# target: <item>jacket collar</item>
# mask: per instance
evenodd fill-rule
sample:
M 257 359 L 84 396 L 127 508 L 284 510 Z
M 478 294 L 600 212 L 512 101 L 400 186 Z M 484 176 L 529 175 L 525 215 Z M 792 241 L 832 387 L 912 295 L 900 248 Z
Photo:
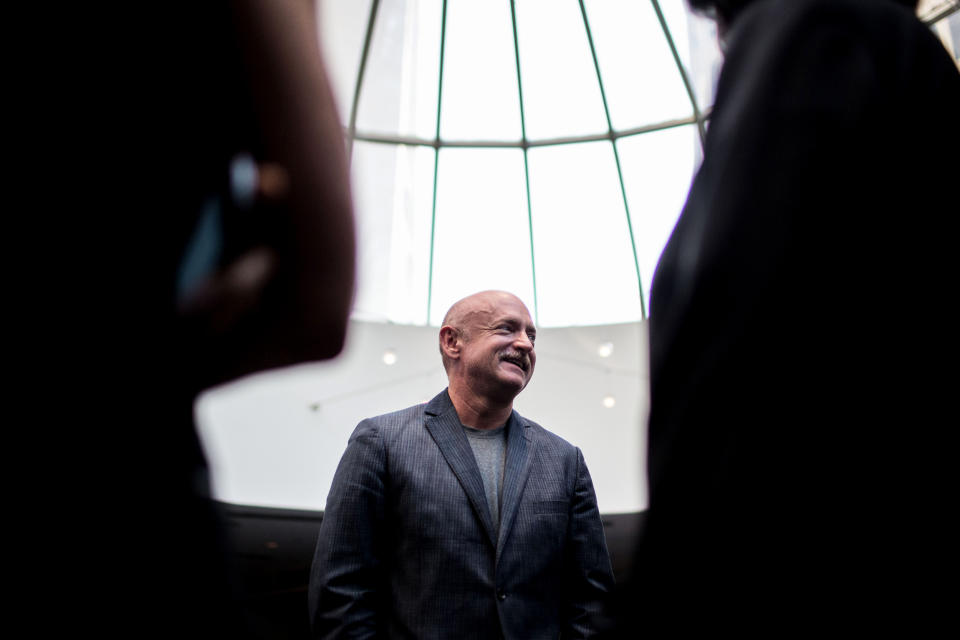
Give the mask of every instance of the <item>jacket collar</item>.
M 531 445 L 527 432 L 529 422 L 514 410 L 508 420 L 507 433 L 507 448 L 501 501 L 499 537 L 494 530 L 479 469 L 474 455 L 446 388 L 425 406 L 425 426 L 463 488 L 492 545 L 497 549 L 497 558 L 514 521 L 529 471 Z

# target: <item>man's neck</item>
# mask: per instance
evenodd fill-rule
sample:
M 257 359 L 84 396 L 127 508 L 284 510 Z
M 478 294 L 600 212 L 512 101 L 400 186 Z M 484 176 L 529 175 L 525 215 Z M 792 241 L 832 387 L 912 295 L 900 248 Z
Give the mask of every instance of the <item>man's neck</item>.
M 481 430 L 493 429 L 504 425 L 510 417 L 512 410 L 512 400 L 505 404 L 483 397 L 479 396 L 468 389 L 462 389 L 453 384 L 448 387 L 448 392 L 461 423 L 466 426 Z

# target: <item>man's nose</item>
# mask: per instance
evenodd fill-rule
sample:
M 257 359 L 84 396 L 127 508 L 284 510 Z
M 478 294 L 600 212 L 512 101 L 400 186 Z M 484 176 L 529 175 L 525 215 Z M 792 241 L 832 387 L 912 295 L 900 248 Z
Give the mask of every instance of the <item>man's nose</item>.
M 534 348 L 534 344 L 526 333 L 520 332 L 515 340 L 515 346 L 520 349 L 527 351 L 532 351 Z

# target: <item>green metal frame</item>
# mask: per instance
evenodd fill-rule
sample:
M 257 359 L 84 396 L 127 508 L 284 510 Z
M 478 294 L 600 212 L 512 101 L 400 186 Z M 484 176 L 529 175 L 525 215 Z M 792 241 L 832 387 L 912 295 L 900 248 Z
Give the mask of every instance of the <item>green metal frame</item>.
M 960 10 L 960 1 L 954 0 L 954 1 L 943 6 L 934 7 L 931 13 L 922 17 L 921 19 L 926 25 L 931 26 L 939 21 L 948 17 L 959 10 Z
M 437 181 L 439 160 L 440 138 L 440 128 L 442 108 L 443 82 L 446 28 L 447 0 L 443 0 L 442 9 L 440 54 L 439 67 L 437 117 L 433 144 L 434 150 L 434 167 L 432 191 L 430 249 L 428 273 L 428 290 L 425 325 L 429 325 L 432 296 L 433 271 L 437 192 Z
M 366 67 L 379 8 L 379 0 L 372 0 L 349 118 L 345 132 L 348 144 L 348 155 L 352 158 L 353 144 L 356 140 L 381 144 L 429 147 L 434 148 L 434 165 L 432 194 L 426 323 L 429 324 L 432 297 L 438 173 L 441 148 L 519 148 L 523 151 L 530 251 L 531 277 L 533 286 L 534 320 L 539 323 L 539 302 L 537 288 L 535 244 L 534 239 L 528 153 L 531 148 L 602 141 L 609 141 L 613 151 L 635 267 L 642 318 L 647 318 L 646 303 L 629 206 L 624 182 L 617 141 L 623 138 L 690 125 L 696 125 L 702 146 L 705 133 L 705 121 L 710 117 L 710 110 L 699 107 L 688 75 L 681 60 L 657 0 L 651 2 L 679 71 L 693 108 L 693 117 L 671 120 L 619 131 L 614 130 L 610 116 L 605 89 L 584 1 L 578 0 L 601 95 L 607 126 L 607 132 L 587 135 L 562 137 L 532 141 L 527 138 L 515 0 L 510 0 L 510 4 L 521 123 L 521 139 L 516 141 L 443 141 L 440 136 L 443 96 L 443 83 L 448 1 L 443 1 L 442 12 L 436 125 L 433 139 L 408 136 L 372 135 L 356 131 L 356 121 Z
M 618 131 L 601 133 L 536 140 L 494 141 L 435 140 L 410 136 L 355 133 L 355 139 L 367 142 L 395 145 L 403 145 L 450 148 L 528 148 L 532 148 L 589 142 L 616 140 L 646 133 L 661 131 L 682 126 L 697 124 L 697 117 L 687 117 Z M 710 110 L 706 109 L 700 115 L 703 120 L 709 120 Z
M 655 12 L 683 82 L 692 106 L 702 148 L 705 138 L 705 116 L 701 112 L 691 82 L 677 50 L 669 28 L 663 14 L 658 0 L 651 0 L 651 4 Z
M 510 0 L 521 126 L 521 138 L 517 141 L 445 141 L 440 138 L 447 11 L 447 0 L 443 1 L 442 10 L 436 129 L 432 139 L 404 136 L 374 135 L 358 133 L 356 129 L 357 113 L 370 49 L 380 4 L 379 0 L 372 0 L 364 40 L 348 123 L 345 131 L 348 147 L 348 157 L 352 158 L 353 144 L 355 140 L 390 145 L 424 146 L 434 148 L 434 162 L 426 323 L 429 324 L 432 295 L 438 171 L 441 148 L 519 148 L 523 151 L 530 251 L 531 275 L 533 285 L 534 319 L 539 323 L 539 307 L 529 170 L 528 152 L 531 148 L 602 141 L 610 141 L 614 155 L 637 278 L 642 317 L 647 318 L 646 304 L 631 217 L 617 145 L 617 141 L 623 138 L 688 125 L 696 125 L 702 147 L 705 137 L 705 123 L 710 117 L 711 108 L 699 105 L 688 73 L 681 59 L 658 0 L 650 0 L 688 95 L 693 111 L 693 117 L 672 120 L 620 131 L 614 130 L 610 116 L 602 75 L 598 61 L 584 0 L 578 0 L 602 99 L 608 130 L 603 133 L 579 136 L 572 136 L 532 141 L 527 138 L 515 0 Z M 930 27 L 960 10 L 960 2 L 955 0 L 935 9 L 921 20 Z
M 619 154 L 614 134 L 614 130 L 610 116 L 609 109 L 599 64 L 597 57 L 591 30 L 585 6 L 583 0 L 578 0 L 586 33 L 601 95 L 605 116 L 608 128 L 608 133 L 616 164 L 618 177 L 624 208 L 635 268 L 641 308 L 641 318 L 646 319 L 646 306 L 633 229 L 629 205 L 626 193 Z
M 352 99 L 347 134 L 347 152 L 348 162 L 352 162 L 353 143 L 356 138 L 356 121 L 358 113 L 358 107 L 370 49 L 377 15 L 379 7 L 379 0 L 372 0 L 358 71 L 357 78 Z
M 534 241 L 528 155 L 529 144 L 526 134 L 522 78 L 519 53 L 519 44 L 514 0 L 510 0 L 511 20 L 514 45 L 521 125 L 521 138 L 520 145 L 523 152 L 524 172 L 527 206 L 529 236 L 531 259 L 531 272 L 534 301 L 534 321 L 539 325 L 539 318 Z

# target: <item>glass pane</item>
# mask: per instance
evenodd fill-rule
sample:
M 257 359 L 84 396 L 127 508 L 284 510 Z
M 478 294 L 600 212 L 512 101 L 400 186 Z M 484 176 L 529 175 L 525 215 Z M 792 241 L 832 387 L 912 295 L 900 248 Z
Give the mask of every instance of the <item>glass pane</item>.
M 434 152 L 431 148 L 358 142 L 354 146 L 353 176 L 358 238 L 358 286 L 353 316 L 364 319 L 424 324 L 428 281 Z
M 558 3 L 552 0 L 519 0 L 516 4 L 517 29 L 527 137 L 532 140 L 607 132 L 608 128 L 594 65 L 579 5 L 573 2 Z
M 678 68 L 657 16 L 650 3 L 631 0 L 592 0 L 585 3 L 593 36 L 613 126 L 617 131 L 664 121 L 690 117 L 693 113 L 693 108 Z
M 431 139 L 435 137 L 438 87 L 442 5 L 441 0 L 396 0 L 381 3 L 374 30 L 358 109 L 357 130 L 364 133 L 380 133 L 405 135 Z
M 319 37 L 322 51 L 341 119 L 346 123 L 349 117 L 370 9 L 371 0 L 322 0 L 318 5 L 317 11 L 320 35 Z
M 689 10 L 685 1 L 675 0 L 661 0 L 659 4 L 679 55 L 693 87 L 699 109 L 704 110 L 713 104 L 716 83 L 723 60 L 718 45 L 716 23 L 712 20 Z
M 648 301 L 652 277 L 659 258 L 686 200 L 699 151 L 699 142 L 695 126 L 690 125 L 620 139 L 617 143 L 620 157 L 645 296 Z
M 533 316 L 534 310 L 529 227 L 522 151 L 517 149 L 445 149 L 439 153 L 432 301 L 430 313 L 430 322 L 439 325 L 448 308 L 459 299 L 480 290 L 499 289 L 510 291 L 522 299 Z
M 635 321 L 641 318 L 639 292 L 628 228 L 612 145 L 607 141 L 531 149 L 529 153 L 531 201 L 533 218 L 540 324 L 544 326 L 583 325 Z
M 441 138 L 448 140 L 519 140 L 521 136 L 519 101 L 511 17 L 509 3 L 483 0 L 448 0 L 443 77 L 443 91 L 441 109 Z

